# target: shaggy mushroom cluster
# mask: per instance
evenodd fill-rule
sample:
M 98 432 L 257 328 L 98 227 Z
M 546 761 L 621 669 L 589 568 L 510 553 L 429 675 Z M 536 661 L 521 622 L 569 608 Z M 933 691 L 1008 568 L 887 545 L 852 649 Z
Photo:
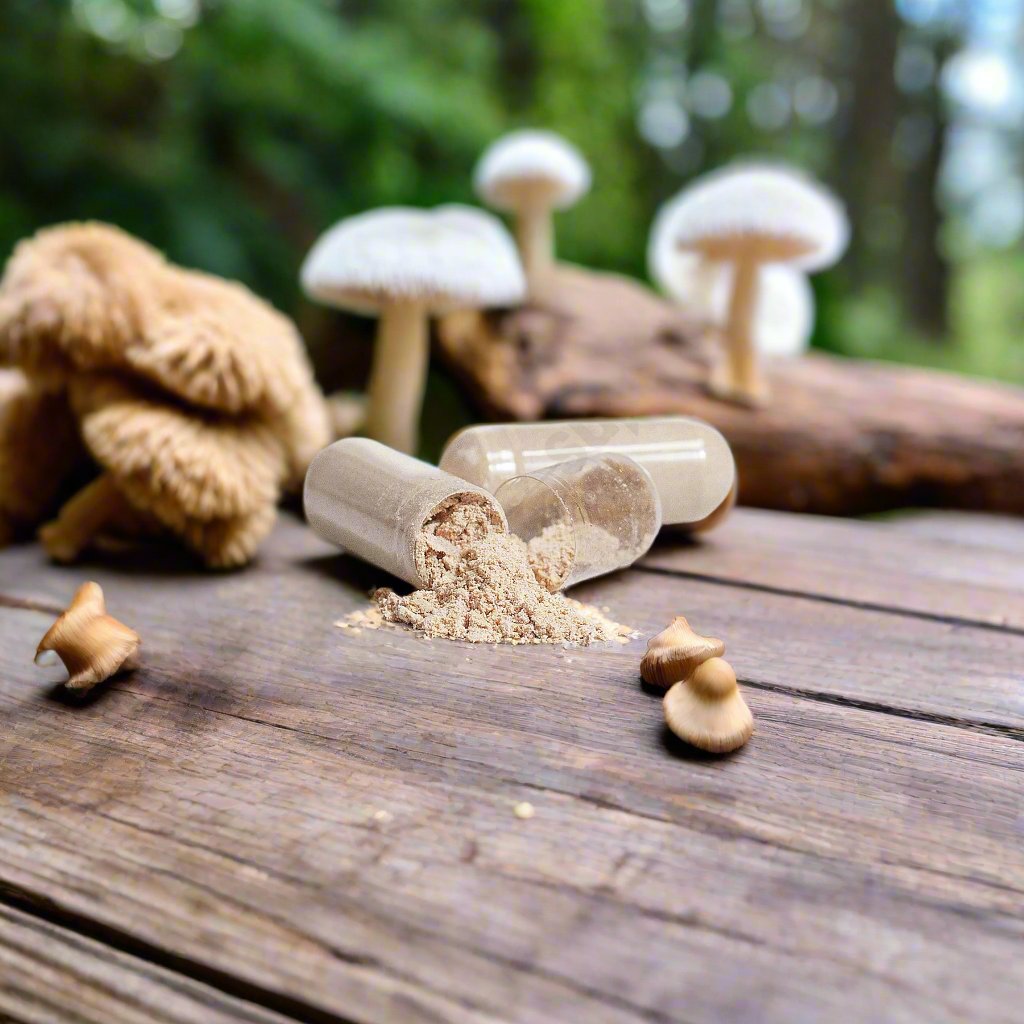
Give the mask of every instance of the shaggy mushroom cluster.
M 0 364 L 16 368 L 0 392 L 0 537 L 39 525 L 69 479 L 87 480 L 92 464 L 100 473 L 64 505 L 56 520 L 40 528 L 40 537 L 53 558 L 72 561 L 100 535 L 170 533 L 195 550 L 209 567 L 229 567 L 247 563 L 272 525 L 281 490 L 299 486 L 312 455 L 330 440 L 329 415 L 293 323 L 240 285 L 170 264 L 153 248 L 106 224 L 88 223 L 51 227 L 18 245 L 0 282 Z

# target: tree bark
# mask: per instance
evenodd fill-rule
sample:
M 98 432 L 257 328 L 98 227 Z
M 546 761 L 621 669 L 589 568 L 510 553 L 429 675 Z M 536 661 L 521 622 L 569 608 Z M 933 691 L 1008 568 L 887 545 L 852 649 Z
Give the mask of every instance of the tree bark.
M 766 360 L 764 370 L 772 398 L 765 408 L 745 408 L 715 399 L 706 389 L 709 372 L 716 355 L 716 338 L 678 309 L 627 278 L 559 266 L 554 286 L 542 301 L 508 312 L 456 314 L 443 320 L 438 333 L 441 352 L 481 408 L 494 419 L 524 420 L 594 416 L 637 416 L 676 413 L 700 417 L 721 429 L 732 445 L 739 469 L 741 503 L 769 508 L 846 515 L 910 505 L 932 505 L 1024 514 L 1024 390 L 934 372 L 817 354 L 793 360 Z

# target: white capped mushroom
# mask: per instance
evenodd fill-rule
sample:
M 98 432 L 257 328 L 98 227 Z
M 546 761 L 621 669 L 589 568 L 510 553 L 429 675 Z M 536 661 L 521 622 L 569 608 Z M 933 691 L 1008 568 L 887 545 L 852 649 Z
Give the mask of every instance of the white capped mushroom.
M 847 244 L 849 228 L 842 206 L 826 189 L 799 171 L 779 166 L 743 164 L 707 175 L 685 190 L 663 210 L 655 226 L 662 245 L 672 245 L 678 252 L 691 254 L 706 262 L 730 268 L 724 326 L 728 357 L 711 384 L 723 396 L 752 404 L 766 396 L 757 368 L 755 337 L 759 290 L 766 281 L 762 269 L 771 265 L 786 265 L 792 270 L 811 272 L 825 268 L 839 258 Z
M 516 235 L 520 253 L 532 293 L 545 282 L 554 261 L 554 241 L 552 210 L 568 208 L 589 190 L 591 178 L 589 166 L 577 149 L 557 133 L 540 130 L 519 130 L 505 135 L 490 146 L 481 157 L 474 172 L 474 184 L 477 194 L 491 206 L 514 214 Z
M 760 268 L 758 295 L 752 332 L 754 347 L 759 354 L 781 357 L 794 357 L 807 350 L 813 330 L 815 314 L 814 294 L 806 275 L 785 265 L 768 265 Z M 667 233 L 658 229 L 665 219 L 660 214 L 652 231 L 648 254 L 649 271 L 653 280 L 665 294 L 706 322 L 724 328 L 727 319 L 733 274 L 730 265 L 709 263 L 693 253 L 677 251 Z
M 369 387 L 365 429 L 371 437 L 403 452 L 415 453 L 429 353 L 428 318 L 458 309 L 510 305 L 523 300 L 526 285 L 511 237 L 495 217 L 470 207 L 450 205 L 427 210 L 398 207 L 378 209 L 343 220 L 323 234 L 309 253 L 300 272 L 303 288 L 310 297 L 337 308 L 380 317 Z

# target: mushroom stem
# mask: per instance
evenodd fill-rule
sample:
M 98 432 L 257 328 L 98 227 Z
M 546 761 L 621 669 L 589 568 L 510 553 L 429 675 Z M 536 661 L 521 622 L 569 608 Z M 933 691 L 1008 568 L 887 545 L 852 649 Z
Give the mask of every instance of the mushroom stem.
M 368 436 L 401 452 L 415 454 L 418 446 L 418 433 L 429 355 L 428 320 L 425 306 L 417 302 L 399 301 L 386 306 L 380 316 L 368 392 L 368 408 L 365 427 Z
M 522 264 L 527 279 L 528 291 L 531 297 L 537 293 L 548 277 L 554 263 L 555 251 L 553 220 L 550 208 L 540 205 L 530 205 L 520 208 L 517 213 L 515 228 L 516 238 Z
M 57 519 L 39 528 L 39 538 L 50 556 L 60 562 L 73 562 L 101 530 L 124 509 L 125 501 L 109 473 L 104 473 L 81 490 L 63 505 Z
M 759 264 L 756 260 L 740 258 L 733 265 L 732 289 L 725 328 L 727 351 L 724 378 L 715 382 L 715 389 L 721 395 L 738 401 L 756 404 L 765 397 L 765 389 L 759 374 L 753 339 L 754 316 L 757 304 L 759 285 Z

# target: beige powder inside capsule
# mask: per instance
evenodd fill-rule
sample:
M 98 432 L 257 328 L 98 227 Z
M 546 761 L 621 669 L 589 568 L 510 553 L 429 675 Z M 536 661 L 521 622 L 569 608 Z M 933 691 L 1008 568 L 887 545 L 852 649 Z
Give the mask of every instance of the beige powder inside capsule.
M 487 643 L 568 643 L 581 645 L 627 638 L 632 631 L 606 618 L 598 611 L 546 588 L 562 577 L 572 555 L 570 533 L 549 531 L 530 545 L 505 532 L 483 501 L 466 495 L 443 505 L 425 525 L 416 545 L 417 566 L 426 587 L 403 597 L 384 587 L 374 593 L 375 602 L 386 621 L 408 625 L 431 637 Z

